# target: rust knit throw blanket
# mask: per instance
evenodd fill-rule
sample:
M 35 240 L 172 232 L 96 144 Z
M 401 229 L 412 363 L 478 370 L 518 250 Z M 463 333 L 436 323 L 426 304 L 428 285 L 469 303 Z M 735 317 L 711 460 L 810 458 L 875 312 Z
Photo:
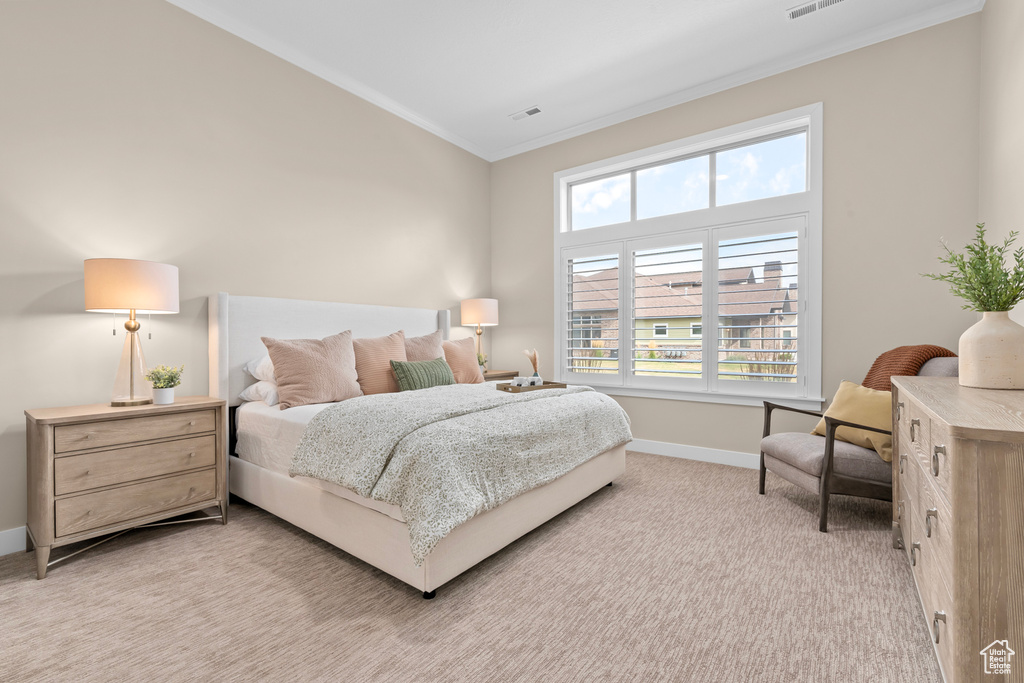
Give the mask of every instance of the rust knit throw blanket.
M 955 353 L 943 347 L 932 345 L 916 345 L 914 346 L 902 346 L 883 353 L 875 360 L 862 383 L 864 387 L 882 391 L 891 391 L 891 376 L 915 376 L 929 359 L 940 357 L 956 357 Z

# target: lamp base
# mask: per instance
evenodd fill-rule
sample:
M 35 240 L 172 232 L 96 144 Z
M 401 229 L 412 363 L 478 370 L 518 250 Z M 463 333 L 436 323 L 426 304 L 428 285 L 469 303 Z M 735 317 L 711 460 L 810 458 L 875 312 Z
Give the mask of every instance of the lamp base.
M 147 371 L 138 334 L 136 329 L 127 332 L 118 370 L 115 380 L 112 399 L 110 405 L 114 407 L 135 406 L 148 404 L 152 403 L 152 386 L 145 378 Z
M 112 400 L 109 404 L 113 407 L 140 406 L 139 405 L 153 404 L 153 399 L 143 399 L 116 400 Z

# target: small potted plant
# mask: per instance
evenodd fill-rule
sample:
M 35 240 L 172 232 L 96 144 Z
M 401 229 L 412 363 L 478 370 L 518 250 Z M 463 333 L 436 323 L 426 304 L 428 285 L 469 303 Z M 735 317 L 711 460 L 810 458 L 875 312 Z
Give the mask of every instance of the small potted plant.
M 477 353 L 477 358 L 479 367 L 481 374 L 486 371 L 487 355 L 482 353 Z
M 180 384 L 183 365 L 177 368 L 170 366 L 160 365 L 146 373 L 145 378 L 152 383 L 153 391 L 153 403 L 159 405 L 174 404 L 174 388 Z
M 984 224 L 978 224 L 974 242 L 965 246 L 964 253 L 954 253 L 944 244 L 946 256 L 938 259 L 952 269 L 946 274 L 925 274 L 930 278 L 948 283 L 952 293 L 965 301 L 963 309 L 982 312 L 982 319 L 963 333 L 959 341 L 959 382 L 962 386 L 998 389 L 1024 389 L 1024 328 L 1009 318 L 1009 311 L 1024 298 L 1024 247 L 1012 252 L 1014 263 L 1009 270 L 1003 260 L 1019 233 L 1012 231 L 1001 246 L 986 242 Z

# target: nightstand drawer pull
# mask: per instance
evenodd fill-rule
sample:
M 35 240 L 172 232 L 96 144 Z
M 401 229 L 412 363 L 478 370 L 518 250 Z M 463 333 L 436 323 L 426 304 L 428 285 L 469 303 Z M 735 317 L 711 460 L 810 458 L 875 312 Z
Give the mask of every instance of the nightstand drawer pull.
M 897 422 L 901 421 L 904 404 L 903 402 L 898 402 L 897 405 Z
M 906 454 L 900 454 L 898 463 L 899 467 L 899 474 L 904 474 L 904 464 L 907 458 Z
M 913 542 L 911 545 L 911 562 L 912 566 L 916 566 L 917 562 L 917 558 L 916 553 L 920 551 L 921 547 L 921 542 Z
M 54 430 L 54 453 L 62 453 L 89 448 L 124 445 L 145 441 L 186 436 L 196 433 L 216 431 L 216 410 L 205 410 L 176 413 L 56 426 Z
M 937 521 L 938 513 L 938 509 L 933 507 L 926 511 L 926 537 L 932 537 L 932 528 L 931 519 L 934 517 Z
M 910 437 L 912 442 L 916 442 L 916 430 L 920 425 L 920 419 L 912 418 L 910 424 Z
M 120 484 L 214 465 L 216 461 L 216 437 L 212 435 L 201 436 L 83 454 L 58 457 L 54 459 L 54 489 L 57 496 L 116 484 Z
M 946 445 L 936 445 L 933 450 L 931 469 L 932 474 L 937 477 L 939 476 L 939 454 L 946 454 Z
M 936 644 L 940 643 L 939 622 L 946 623 L 946 613 L 942 610 L 934 611 L 932 628 L 933 626 L 933 639 Z

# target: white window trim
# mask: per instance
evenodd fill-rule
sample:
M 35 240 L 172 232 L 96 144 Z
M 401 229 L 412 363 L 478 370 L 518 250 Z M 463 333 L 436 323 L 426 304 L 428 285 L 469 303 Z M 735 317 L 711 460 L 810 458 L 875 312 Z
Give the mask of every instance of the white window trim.
M 822 286 L 823 103 L 818 103 L 555 173 L 554 177 L 554 225 L 556 231 L 554 249 L 556 321 L 554 335 L 556 381 L 584 382 L 606 394 L 756 406 L 769 399 L 797 407 L 820 409 L 824 400 L 821 396 Z M 782 385 L 778 383 L 744 383 L 743 393 L 703 389 L 656 388 L 629 373 L 626 342 L 619 340 L 619 373 L 606 375 L 569 373 L 562 362 L 567 353 L 563 324 L 567 314 L 567 275 L 563 266 L 567 250 L 576 259 L 584 254 L 615 253 L 619 255 L 620 309 L 632 299 L 629 251 L 625 243 L 705 228 L 732 231 L 749 222 L 763 222 L 768 214 L 771 218 L 806 217 L 806 225 L 798 241 L 802 253 L 800 279 L 803 292 L 800 329 L 801 345 L 799 374 L 804 377 L 803 385 Z M 807 192 L 793 194 L 570 232 L 570 205 L 568 188 L 573 183 L 603 175 L 609 175 L 711 149 L 746 142 L 756 138 L 774 135 L 802 127 L 807 129 Z M 710 236 L 705 246 L 705 258 L 717 258 L 717 243 L 713 251 Z M 629 333 L 630 322 L 620 313 L 620 337 Z
M 668 337 L 668 327 L 667 323 L 652 323 L 652 337 Z

